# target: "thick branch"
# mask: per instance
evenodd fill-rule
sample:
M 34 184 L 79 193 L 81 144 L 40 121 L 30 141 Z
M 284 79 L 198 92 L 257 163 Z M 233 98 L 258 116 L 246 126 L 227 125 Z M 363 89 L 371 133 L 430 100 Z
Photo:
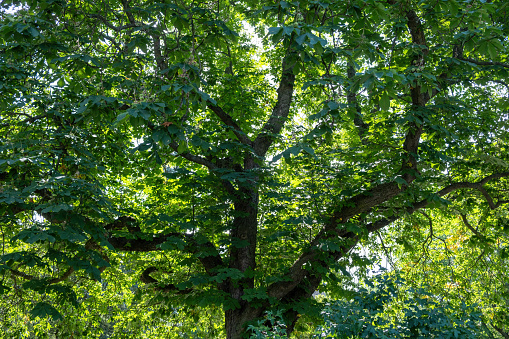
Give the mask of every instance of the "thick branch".
M 22 272 L 14 269 L 11 269 L 10 271 L 12 275 L 20 277 L 24 279 L 29 280 L 35 279 L 37 278 L 33 276 Z
M 131 24 L 135 24 L 135 20 L 130 7 L 129 4 L 129 0 L 122 0 L 122 4 L 126 15 L 128 19 Z
M 407 169 L 406 173 L 403 173 L 403 179 L 409 183 L 415 179 L 415 171 L 417 171 L 417 161 L 416 157 L 423 128 L 422 126 L 414 122 L 409 125 L 409 129 L 404 141 L 403 148 L 408 154 L 408 159 L 403 160 L 403 169 Z M 425 62 L 424 58 L 428 53 L 428 48 L 421 21 L 414 10 L 409 10 L 406 15 L 408 21 L 407 23 L 412 39 L 413 44 L 420 46 L 421 50 L 420 52 L 414 55 L 412 62 L 414 67 L 423 67 Z M 421 91 L 421 85 L 413 84 L 410 89 L 413 107 L 414 111 L 425 107 L 427 102 L 425 97 Z
M 509 172 L 501 172 L 499 173 L 495 173 L 488 176 L 479 181 L 478 184 L 483 185 L 494 179 L 504 178 L 505 177 L 509 177 Z
M 273 284 L 269 287 L 268 292 L 271 297 L 280 298 L 284 297 L 289 293 L 307 277 L 309 273 L 303 266 L 310 262 L 323 260 L 320 258 L 324 251 L 319 248 L 320 243 L 328 239 L 343 239 L 343 244 L 340 251 L 329 254 L 335 261 L 348 252 L 356 243 L 358 239 L 358 235 L 348 231 L 340 226 L 353 216 L 367 211 L 380 203 L 389 200 L 384 197 L 392 196 L 396 196 L 401 188 L 395 189 L 392 183 L 388 183 L 376 187 L 368 193 L 356 196 L 347 201 L 344 205 L 348 206 L 352 205 L 353 201 L 357 201 L 358 207 L 356 204 L 336 212 L 322 230 L 318 234 L 312 242 L 310 246 L 296 261 L 289 269 L 289 273 L 285 275 L 287 281 Z M 493 174 L 486 177 L 475 183 L 467 182 L 460 182 L 452 184 L 440 190 L 436 194 L 441 197 L 456 190 L 465 188 L 481 190 L 485 184 L 491 180 L 505 177 L 509 177 L 509 172 L 502 172 Z M 411 214 L 418 210 L 426 207 L 431 202 L 428 200 L 422 200 L 405 209 L 405 213 L 395 216 L 377 221 L 371 224 L 366 225 L 366 230 L 370 233 L 379 230 L 400 218 L 406 214 Z
M 160 36 L 158 35 L 153 35 L 153 39 L 154 47 L 153 45 L 154 51 L 154 57 L 156 61 L 156 63 L 160 71 L 168 70 L 168 66 L 165 60 L 162 55 L 161 51 L 160 40 Z M 166 75 L 167 79 L 171 81 L 172 79 L 173 78 L 167 72 Z
M 224 111 L 220 106 L 214 105 L 208 101 L 207 107 L 213 111 L 221 120 L 224 123 L 228 126 L 231 127 L 234 133 L 240 142 L 246 145 L 253 146 L 253 142 L 249 138 L 241 129 L 231 116 Z
M 388 183 L 379 185 L 368 191 L 353 197 L 342 203 L 343 207 L 334 213 L 324 227 L 313 240 L 308 249 L 301 254 L 301 255 L 290 268 L 288 273 L 285 277 L 287 281 L 275 283 L 270 286 L 268 290 L 270 297 L 282 298 L 294 288 L 299 285 L 309 272 L 304 268 L 305 264 L 309 262 L 319 261 L 324 251 L 319 247 L 323 241 L 329 239 L 344 239 L 340 251 L 330 255 L 336 260 L 348 252 L 356 244 L 358 237 L 355 233 L 347 231 L 342 225 L 347 222 L 352 217 L 368 211 L 372 208 L 398 195 L 404 188 L 395 183 Z
M 485 189 L 481 186 L 492 180 L 504 177 L 509 177 L 509 172 L 503 172 L 501 173 L 496 173 L 486 177 L 479 181 L 475 183 L 465 182 L 460 182 L 452 184 L 442 189 L 435 194 L 440 197 L 447 195 L 447 194 L 460 189 L 475 189 L 480 190 L 480 188 Z M 369 233 L 376 231 L 381 229 L 405 215 L 405 214 L 402 214 L 392 217 L 380 220 L 366 226 Z M 411 214 L 418 210 L 425 208 L 430 202 L 430 201 L 426 199 L 413 204 L 412 206 L 405 209 L 406 214 Z M 496 205 L 496 209 L 503 204 L 509 203 L 509 201 L 499 201 Z
M 498 333 L 506 339 L 509 339 L 509 332 L 503 331 L 505 330 L 501 328 L 496 326 L 492 320 L 490 323 L 490 324 Z
M 191 235 L 185 235 L 178 233 L 169 233 L 171 234 L 159 235 L 151 235 L 145 234 L 144 238 L 151 237 L 151 239 L 147 240 L 142 238 L 134 239 L 128 239 L 124 237 L 117 237 L 111 236 L 108 240 L 111 245 L 117 250 L 136 252 L 147 252 L 160 250 L 159 244 L 160 245 L 172 238 L 177 238 L 185 241 L 186 247 L 183 249 L 189 253 L 195 254 L 199 252 L 205 252 L 206 255 L 199 256 L 199 259 L 208 274 L 214 275 L 217 268 L 225 266 L 222 259 L 213 244 L 209 241 L 197 245 L 195 237 Z
M 289 64 L 289 57 L 288 55 L 283 59 L 282 68 L 282 74 L 281 79 L 277 93 L 277 101 L 275 106 L 269 119 L 262 128 L 255 141 L 254 142 L 254 148 L 256 155 L 263 157 L 266 153 L 283 127 L 288 117 L 289 113 L 294 89 L 295 75 L 293 72 L 294 64 Z

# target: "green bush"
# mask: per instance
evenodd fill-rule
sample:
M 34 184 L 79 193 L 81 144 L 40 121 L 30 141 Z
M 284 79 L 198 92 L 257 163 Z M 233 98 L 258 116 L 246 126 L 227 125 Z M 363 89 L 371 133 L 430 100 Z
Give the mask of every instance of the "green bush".
M 426 292 L 425 286 L 417 289 L 405 285 L 405 281 L 399 277 L 385 274 L 375 277 L 365 282 L 366 287 L 360 287 L 348 298 L 326 302 L 322 312 L 323 324 L 315 329 L 311 337 L 319 339 L 353 339 L 362 338 L 368 339 L 439 338 L 459 338 L 466 339 L 483 337 L 481 327 L 481 314 L 475 306 L 462 304 L 455 307 Z M 251 339 L 263 339 L 267 338 L 276 339 L 287 337 L 286 325 L 281 311 L 267 313 L 265 319 L 258 321 L 257 325 L 250 325 Z

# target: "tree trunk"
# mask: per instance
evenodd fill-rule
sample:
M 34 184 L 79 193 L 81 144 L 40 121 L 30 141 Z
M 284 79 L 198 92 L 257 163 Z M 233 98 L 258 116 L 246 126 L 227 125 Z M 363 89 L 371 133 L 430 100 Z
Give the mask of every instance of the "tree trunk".
M 236 339 L 247 338 L 246 336 L 247 322 L 252 321 L 262 316 L 262 308 L 253 308 L 249 306 L 247 302 L 244 301 L 244 305 L 237 309 L 229 310 L 225 311 L 225 327 L 227 336 L 226 339 Z
M 259 195 L 257 189 L 257 184 L 251 181 L 248 185 L 239 187 L 236 197 L 234 198 L 235 216 L 230 234 L 230 238 L 232 242 L 230 246 L 230 261 L 229 268 L 238 270 L 244 273 L 248 270 L 254 271 L 256 266 L 256 246 L 258 221 L 257 219 Z M 254 278 L 251 273 L 248 277 L 244 277 L 238 280 L 230 279 L 227 285 L 229 295 L 239 303 L 239 308 L 232 309 L 225 311 L 225 322 L 227 337 L 229 339 L 234 339 L 241 338 L 246 329 L 246 322 L 258 318 L 262 313 L 262 308 L 252 308 L 247 301 L 242 299 L 245 289 L 250 289 L 254 288 Z

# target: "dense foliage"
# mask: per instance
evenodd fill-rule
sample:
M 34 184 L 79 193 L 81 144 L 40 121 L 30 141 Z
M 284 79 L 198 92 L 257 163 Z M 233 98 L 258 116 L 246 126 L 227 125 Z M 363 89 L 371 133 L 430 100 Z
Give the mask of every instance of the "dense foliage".
M 322 311 L 323 325 L 317 327 L 309 336 L 313 338 L 341 339 L 360 338 L 386 339 L 407 338 L 480 338 L 484 336 L 479 312 L 474 305 L 468 306 L 463 303 L 457 309 L 435 299 L 435 297 L 422 288 L 417 289 L 405 287 L 406 282 L 397 276 L 390 278 L 386 275 L 380 275 L 365 281 L 368 285 L 351 292 L 351 297 L 325 304 Z M 281 338 L 286 338 L 286 327 L 283 316 L 279 313 L 268 312 L 266 322 L 259 322 L 256 326 L 250 325 L 254 332 L 250 339 Z
M 335 298 L 345 296 L 349 269 L 368 264 L 355 250 L 356 245 L 394 260 L 410 284 L 428 283 L 433 296 L 459 309 L 462 299 L 482 310 L 484 329 L 508 336 L 507 294 L 509 173 L 508 2 L 501 0 L 357 0 L 235 1 L 146 0 L 2 1 L 0 31 L 0 228 L 2 239 L 0 321 L 7 336 L 112 337 L 226 336 L 230 339 L 250 336 L 247 329 L 268 311 L 279 310 L 288 334 L 310 326 L 303 320 L 319 318 L 324 306 L 313 295 L 317 290 Z

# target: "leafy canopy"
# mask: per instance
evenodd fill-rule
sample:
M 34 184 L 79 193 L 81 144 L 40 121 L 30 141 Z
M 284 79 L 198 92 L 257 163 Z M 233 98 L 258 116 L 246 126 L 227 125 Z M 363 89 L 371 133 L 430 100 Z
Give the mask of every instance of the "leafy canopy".
M 437 227 L 455 228 L 458 238 L 482 249 L 498 244 L 504 264 L 507 242 L 497 239 L 507 231 L 508 123 L 508 4 L 504 1 L 353 0 L 349 1 L 229 1 L 47 0 L 43 1 L 4 1 L 1 6 L 0 45 L 0 224 L 3 242 L 0 266 L 2 303 L 18 307 L 3 310 L 4 322 L 20 323 L 21 309 L 31 310 L 33 331 L 47 334 L 46 323 L 68 335 L 89 335 L 110 329 L 112 318 L 125 316 L 116 328 L 136 336 L 159 328 L 151 313 L 169 321 L 158 330 L 172 326 L 201 306 L 216 320 L 218 309 L 224 310 L 224 330 L 228 338 L 244 337 L 248 326 L 270 309 L 280 309 L 290 334 L 301 314 L 319 315 L 321 306 L 311 295 L 318 290 L 341 296 L 348 269 L 366 261 L 352 250 L 358 244 L 368 247 L 386 242 L 417 256 Z M 477 228 L 467 222 L 482 214 L 491 228 Z M 66 315 L 71 313 L 84 315 L 88 323 L 71 322 Z M 450 224 L 455 215 L 467 223 Z M 200 333 L 199 321 L 188 329 Z M 209 326 L 220 332 L 221 320 Z M 98 308 L 100 317 L 87 312 Z

